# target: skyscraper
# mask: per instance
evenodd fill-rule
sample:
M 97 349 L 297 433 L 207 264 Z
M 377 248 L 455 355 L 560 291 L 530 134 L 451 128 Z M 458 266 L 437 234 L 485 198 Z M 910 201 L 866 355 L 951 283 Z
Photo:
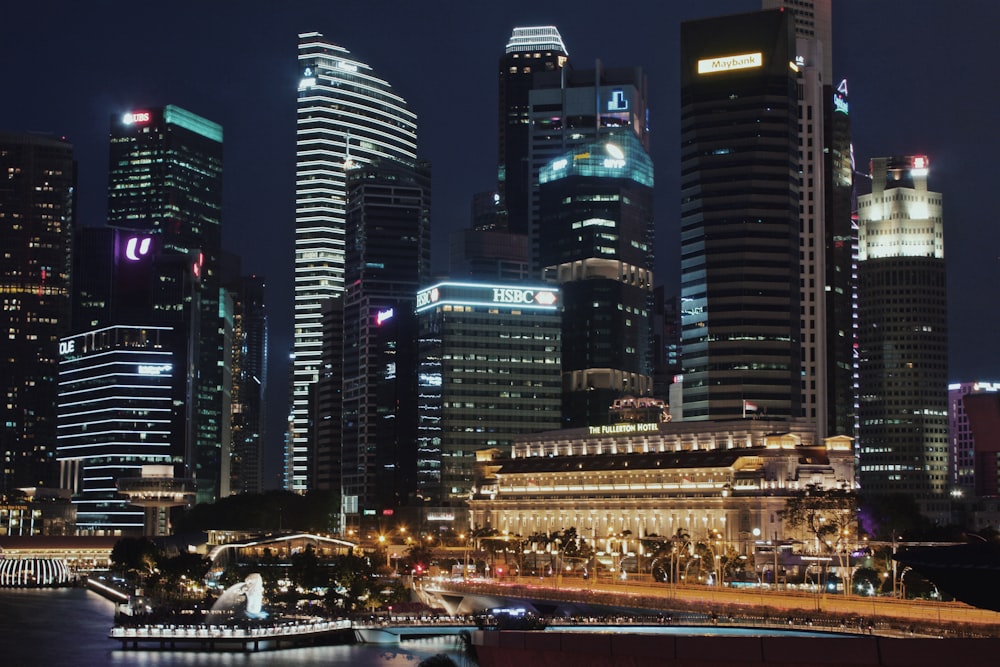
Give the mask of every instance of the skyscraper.
M 558 283 L 562 292 L 562 427 L 575 428 L 609 423 L 609 410 L 616 398 L 651 396 L 653 388 L 652 372 L 653 214 L 653 163 L 639 139 L 628 127 L 615 133 L 606 132 L 599 141 L 576 148 L 548 163 L 539 173 L 539 257 L 548 277 Z
M 641 67 L 606 68 L 597 60 L 594 70 L 573 70 L 567 67 L 560 71 L 548 71 L 535 74 L 529 96 L 530 130 L 526 156 L 530 172 L 529 211 L 529 250 L 533 275 L 539 276 L 546 266 L 541 259 L 540 239 L 542 231 L 539 216 L 539 175 L 543 167 L 574 149 L 587 146 L 612 133 L 631 131 L 648 154 L 650 145 L 647 79 Z
M 561 298 L 558 289 L 548 285 L 478 281 L 445 281 L 424 288 L 417 295 L 417 316 L 419 321 L 418 426 L 417 470 L 419 498 L 433 506 L 463 507 L 474 487 L 477 451 L 494 448 L 507 453 L 520 435 L 559 428 L 562 379 L 560 375 Z M 469 525 L 456 517 L 455 526 Z
M 948 384 L 946 282 L 941 194 L 927 190 L 929 162 L 926 156 L 875 158 L 871 162 L 872 192 L 858 197 L 859 250 L 860 392 L 859 417 L 859 480 L 863 493 L 874 496 L 900 492 L 917 498 L 924 512 L 932 516 L 947 516 L 946 490 L 948 482 Z
M 229 493 L 262 493 L 264 486 L 262 465 L 265 421 L 263 401 L 267 383 L 267 347 L 268 333 L 264 291 L 265 286 L 263 277 L 251 274 L 227 279 L 226 291 L 232 304 L 232 332 L 228 367 L 231 373 L 231 430 L 229 458 Z
M 322 302 L 344 291 L 346 184 L 348 167 L 384 158 L 412 161 L 416 160 L 416 116 L 389 83 L 379 78 L 372 67 L 353 57 L 348 50 L 325 39 L 319 32 L 299 34 L 298 59 L 300 78 L 297 94 L 297 132 L 294 354 L 292 364 L 292 398 L 289 435 L 286 443 L 284 487 L 301 492 L 308 488 L 310 436 L 308 432 L 310 386 L 318 380 L 322 347 Z
M 683 406 L 685 420 L 734 419 L 752 413 L 782 418 L 799 416 L 801 408 L 800 270 L 798 86 L 794 36 L 788 12 L 776 10 L 686 22 L 681 26 L 681 171 Z
M 800 194 L 800 303 L 802 416 L 816 421 L 818 436 L 855 435 L 856 407 L 856 227 L 852 221 L 853 172 L 846 80 L 833 87 L 831 0 L 763 0 L 764 9 L 783 8 L 792 14 L 796 37 L 795 67 L 798 75 L 799 96 Z
M 0 133 L 0 267 L 0 350 L 0 476 L 0 496 L 20 487 L 54 485 L 58 478 L 55 457 L 56 433 L 56 404 L 59 338 L 68 330 L 70 317 L 70 252 L 74 218 L 76 168 L 70 143 L 45 136 Z
M 558 72 L 568 63 L 568 54 L 559 32 L 555 26 L 514 27 L 499 63 L 498 176 L 500 207 L 505 213 L 507 231 L 517 234 L 527 234 L 529 229 L 530 193 L 536 175 L 531 169 L 527 154 L 531 129 L 529 98 L 536 74 L 542 72 Z
M 121 482 L 142 477 L 144 465 L 154 465 L 182 480 L 185 490 L 194 490 L 194 479 L 199 463 L 197 448 L 199 419 L 194 398 L 198 387 L 197 336 L 201 319 L 201 272 L 200 251 L 164 247 L 164 236 L 103 228 L 78 228 L 74 262 L 74 301 L 87 303 L 76 306 L 73 332 L 60 341 L 58 413 L 58 455 L 62 488 L 70 489 L 77 512 L 78 533 L 117 535 L 143 530 L 144 512 L 117 493 Z
M 411 498 L 416 489 L 416 393 L 417 337 L 414 300 L 419 287 L 426 283 L 430 269 L 430 166 L 425 163 L 415 166 L 387 160 L 380 160 L 351 170 L 348 175 L 348 205 L 346 213 L 346 273 L 348 285 L 344 302 L 341 485 L 345 509 L 378 510 L 398 507 Z
M 162 108 L 132 110 L 111 119 L 110 158 L 108 200 L 108 224 L 113 227 L 157 236 L 163 252 L 195 253 L 198 257 L 199 306 L 192 359 L 196 359 L 197 370 L 194 395 L 195 469 L 193 473 L 198 480 L 198 502 L 211 502 L 219 496 L 222 452 L 228 450 L 228 443 L 223 443 L 225 414 L 223 409 L 225 344 L 223 319 L 220 315 L 222 196 L 222 128 L 218 124 L 176 106 L 169 105 Z

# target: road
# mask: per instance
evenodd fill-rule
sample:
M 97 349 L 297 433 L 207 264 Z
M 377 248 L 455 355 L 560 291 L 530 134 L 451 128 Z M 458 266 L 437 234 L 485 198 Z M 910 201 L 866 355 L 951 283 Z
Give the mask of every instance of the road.
M 771 610 L 812 612 L 910 620 L 935 623 L 987 624 L 1000 627 L 1000 613 L 972 607 L 963 603 L 897 599 L 885 597 L 848 596 L 843 594 L 775 591 L 702 586 L 672 586 L 668 584 L 632 581 L 595 581 L 576 578 L 554 581 L 550 578 L 540 579 L 523 578 L 520 582 L 434 583 L 445 590 L 506 596 L 525 595 L 542 599 L 591 601 L 593 593 L 611 594 L 621 598 L 621 606 L 629 606 L 629 599 L 663 597 L 665 602 L 672 599 L 686 602 L 764 608 Z

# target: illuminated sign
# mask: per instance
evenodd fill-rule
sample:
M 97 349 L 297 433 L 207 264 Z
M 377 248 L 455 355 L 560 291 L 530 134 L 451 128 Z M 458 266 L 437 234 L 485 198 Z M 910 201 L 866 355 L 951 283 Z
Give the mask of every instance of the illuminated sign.
M 553 170 L 558 170 L 566 168 L 567 164 L 567 159 L 562 158 L 554 162 L 552 166 Z
M 130 261 L 137 261 L 149 253 L 152 237 L 131 237 L 126 241 L 125 256 Z
M 390 319 L 394 316 L 394 308 L 390 308 L 385 310 L 379 311 L 376 315 L 375 321 L 377 326 L 381 326 L 384 322 Z
M 440 293 L 437 287 L 418 292 L 416 296 L 416 307 L 418 308 L 437 302 L 440 297 Z
M 848 110 L 849 108 L 848 103 L 843 97 L 839 95 L 834 95 L 834 111 L 842 113 L 846 115 L 849 113 Z
M 59 351 L 60 355 L 66 355 L 71 354 L 75 352 L 75 340 L 69 340 L 67 341 L 61 341 L 59 344 Z
M 697 69 L 698 74 L 708 74 L 729 71 L 747 69 L 761 67 L 763 64 L 762 53 L 758 52 L 756 53 L 742 54 L 730 56 L 698 60 Z
M 428 513 L 426 517 L 427 521 L 454 521 L 455 517 L 455 513 Z
M 652 423 L 626 423 L 610 425 L 590 426 L 588 428 L 590 435 L 611 435 L 654 432 L 658 432 L 659 428 L 659 423 L 654 422 Z
M 623 168 L 627 162 L 624 159 L 605 158 L 603 164 L 605 168 Z
M 607 104 L 607 111 L 623 111 L 628 110 L 628 101 L 625 97 L 623 90 L 613 90 L 610 99 Z
M 172 364 L 141 364 L 137 366 L 137 374 L 144 375 L 159 376 L 172 371 Z
M 150 122 L 151 118 L 150 112 L 146 111 L 138 111 L 134 112 L 127 112 L 123 115 L 122 120 L 123 124 L 129 125 L 132 124 L 144 124 Z
M 554 293 L 550 291 L 538 291 L 530 289 L 504 288 L 493 288 L 493 303 L 525 304 L 536 303 L 543 305 L 551 305 L 556 302 L 556 297 Z

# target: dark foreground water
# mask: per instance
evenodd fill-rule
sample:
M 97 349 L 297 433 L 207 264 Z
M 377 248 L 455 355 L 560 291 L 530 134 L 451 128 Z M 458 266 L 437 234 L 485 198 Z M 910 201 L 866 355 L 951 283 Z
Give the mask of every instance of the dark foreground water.
M 113 603 L 80 587 L 61 589 L 0 589 L 0 665 L 7 667 L 57 666 L 92 667 L 108 665 L 120 667 L 224 666 L 275 667 L 321 665 L 329 667 L 417 666 L 424 658 L 439 653 L 448 653 L 460 667 L 473 667 L 463 656 L 456 638 L 441 638 L 406 641 L 399 647 L 364 645 L 311 647 L 253 653 L 137 650 L 122 650 L 119 643 L 106 638 L 113 623 Z

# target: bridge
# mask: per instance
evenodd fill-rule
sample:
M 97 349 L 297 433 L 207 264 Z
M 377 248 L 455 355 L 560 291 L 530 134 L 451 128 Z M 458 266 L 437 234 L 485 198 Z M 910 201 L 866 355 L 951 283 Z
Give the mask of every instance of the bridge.
M 884 597 L 865 597 L 835 593 L 732 588 L 709 586 L 673 586 L 663 583 L 641 582 L 533 579 L 500 583 L 493 581 L 464 582 L 424 581 L 417 584 L 415 592 L 427 605 L 444 609 L 450 615 L 472 614 L 487 608 L 522 606 L 544 616 L 583 616 L 621 612 L 625 614 L 662 613 L 681 611 L 768 620 L 787 619 L 817 622 L 821 618 L 836 620 L 865 619 L 867 626 L 908 631 L 915 628 L 927 628 L 928 634 L 952 636 L 1000 636 L 1000 613 L 977 608 L 958 602 L 904 600 Z

